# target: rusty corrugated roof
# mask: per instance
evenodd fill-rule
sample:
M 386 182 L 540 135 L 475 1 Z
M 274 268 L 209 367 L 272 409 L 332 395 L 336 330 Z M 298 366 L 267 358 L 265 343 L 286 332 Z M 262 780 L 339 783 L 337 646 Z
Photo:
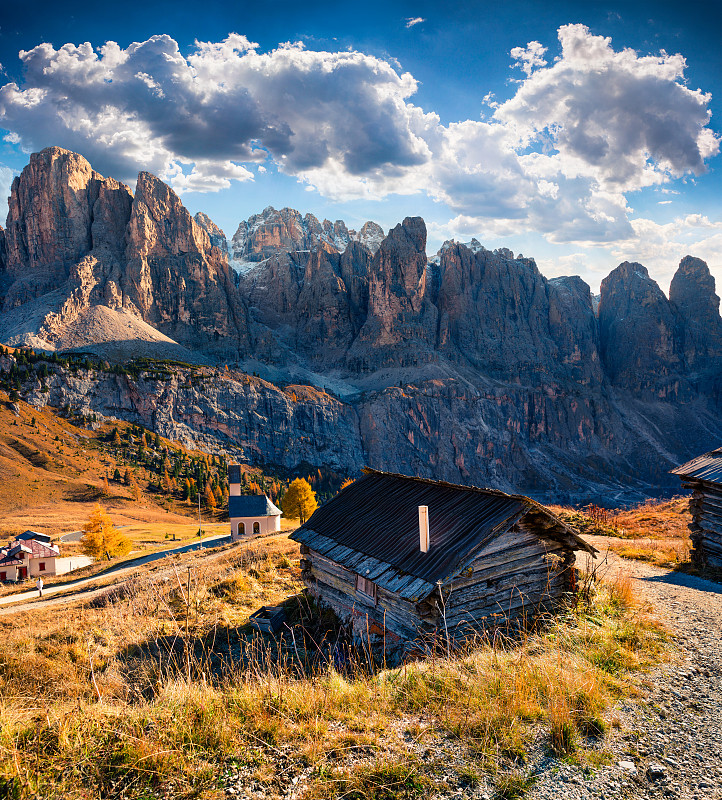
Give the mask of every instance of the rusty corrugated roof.
M 529 498 L 497 491 L 369 470 L 364 475 L 315 512 L 291 537 L 369 579 L 404 596 L 420 597 L 432 590 L 437 581 L 444 581 L 452 577 L 456 568 L 487 541 L 509 528 L 528 513 L 545 516 L 550 526 L 548 535 L 563 538 L 569 547 L 595 552 L 576 533 L 539 504 Z M 418 505 L 429 507 L 430 547 L 428 554 L 419 550 Z
M 671 471 L 672 474 L 722 484 L 722 447 L 699 456 Z

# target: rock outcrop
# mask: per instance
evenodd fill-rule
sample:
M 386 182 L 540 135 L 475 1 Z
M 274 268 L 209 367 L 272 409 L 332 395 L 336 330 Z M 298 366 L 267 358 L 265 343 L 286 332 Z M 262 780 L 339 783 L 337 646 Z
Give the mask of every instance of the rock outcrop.
M 212 245 L 208 233 L 195 222 L 178 197 L 165 183 L 148 173 L 140 173 L 126 232 L 126 267 L 123 283 L 123 305 L 138 308 L 141 318 L 184 346 L 215 353 L 220 357 L 237 357 L 241 347 L 247 344 L 245 313 L 236 292 L 227 261 L 220 250 Z
M 193 372 L 178 367 L 160 377 L 155 370 L 133 377 L 112 372 L 81 369 L 70 372 L 54 366 L 43 391 L 36 382 L 27 398 L 37 406 L 70 407 L 87 415 L 99 414 L 140 424 L 163 435 L 212 452 L 226 451 L 236 458 L 253 463 L 270 463 L 290 468 L 303 464 L 324 464 L 343 473 L 358 473 L 365 462 L 356 414 L 353 408 L 312 387 L 289 385 L 283 390 L 263 380 L 238 373 L 205 368 Z
M 83 157 L 54 146 L 32 156 L 29 164 L 13 183 L 6 235 L 7 254 L 0 284 L 4 315 L 0 322 L 0 332 L 5 341 L 50 349 L 78 338 L 74 325 L 103 336 L 103 340 L 87 339 L 85 346 L 125 342 L 130 356 L 134 341 L 127 338 L 128 325 L 147 342 L 164 341 L 164 335 L 179 343 L 175 356 L 183 357 L 185 345 L 220 358 L 238 358 L 239 349 L 247 346 L 246 316 L 222 249 L 212 245 L 207 230 L 195 223 L 174 192 L 158 179 L 144 172 L 139 177 L 135 197 L 125 185 L 96 173 Z M 102 325 L 92 309 L 98 305 L 126 315 L 102 314 Z M 137 316 L 137 324 L 128 319 L 128 314 Z M 146 322 L 160 333 L 142 327 Z
M 706 263 L 700 259 L 687 255 L 680 263 L 679 267 L 672 280 L 670 288 L 670 301 L 679 318 L 681 331 L 681 346 L 685 361 L 690 369 L 695 372 L 719 372 L 722 355 L 722 319 L 719 312 L 720 299 L 715 292 L 715 282 Z
M 204 229 L 208 235 L 212 245 L 219 248 L 228 257 L 228 242 L 224 232 L 212 221 L 208 215 L 202 212 L 197 212 L 193 218 L 197 225 Z
M 386 367 L 403 367 L 414 366 L 435 360 L 435 349 L 438 312 L 430 297 L 431 291 L 426 253 L 426 229 L 423 219 L 416 217 L 408 218 L 391 230 L 372 259 L 368 283 L 368 307 L 366 319 L 347 356 L 347 364 L 354 372 L 370 372 Z
M 106 244 L 113 238 L 113 232 L 105 227 L 110 221 L 106 215 L 95 226 L 95 205 L 100 202 L 99 211 L 109 206 L 122 207 L 130 191 L 124 186 L 95 172 L 83 157 L 57 147 L 51 147 L 31 156 L 30 162 L 13 182 L 5 237 L 7 253 L 6 279 L 9 285 L 4 301 L 4 309 L 16 307 L 60 286 L 70 278 L 74 266 L 93 249 L 95 235 Z M 124 228 L 122 217 L 118 223 Z
M 540 274 L 533 259 L 517 258 L 508 249 L 492 252 L 480 246 L 473 247 L 452 243 L 442 249 L 439 262 L 440 282 L 438 297 L 439 319 L 439 349 L 453 359 L 470 365 L 486 374 L 506 380 L 533 383 L 572 380 L 584 385 L 599 383 L 602 378 L 595 319 L 589 288 L 580 278 L 564 278 L 548 281 Z

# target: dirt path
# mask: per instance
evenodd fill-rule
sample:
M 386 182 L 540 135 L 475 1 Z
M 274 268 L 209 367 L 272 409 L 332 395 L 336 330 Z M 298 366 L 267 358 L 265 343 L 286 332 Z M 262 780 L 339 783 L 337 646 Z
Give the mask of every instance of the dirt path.
M 0 615 L 42 606 L 44 608 L 74 601 L 81 592 L 84 598 L 90 598 L 105 590 L 110 586 L 123 581 L 137 572 L 138 568 L 161 559 L 178 554 L 231 544 L 230 536 L 206 537 L 202 543 L 196 542 L 171 549 L 159 551 L 135 558 L 90 577 L 46 587 L 43 591 L 43 598 L 39 599 L 37 589 L 5 596 L 0 598 L 0 606 L 8 606 L 8 608 L 0 608 Z M 93 585 L 103 581 L 103 586 L 92 592 Z M 108 577 L 113 578 L 109 583 Z
M 675 643 L 679 649 L 679 658 L 648 674 L 649 695 L 642 701 L 625 701 L 618 707 L 621 729 L 610 734 L 602 747 L 611 753 L 613 763 L 593 773 L 557 761 L 538 765 L 541 774 L 529 797 L 539 800 L 590 798 L 669 798 L 709 800 L 722 800 L 722 584 L 652 566 L 643 562 L 620 559 L 612 554 L 605 560 L 606 542 L 602 537 L 588 537 L 600 551 L 600 569 L 625 570 L 632 578 L 636 593 L 650 602 L 656 615 L 672 630 Z

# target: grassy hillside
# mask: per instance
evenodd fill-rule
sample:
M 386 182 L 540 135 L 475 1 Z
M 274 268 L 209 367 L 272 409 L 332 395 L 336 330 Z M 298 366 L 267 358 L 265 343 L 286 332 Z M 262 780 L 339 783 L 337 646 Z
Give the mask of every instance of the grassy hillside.
M 689 508 L 689 497 L 680 496 L 665 500 L 650 500 L 628 509 L 610 510 L 593 507 L 579 510 L 551 506 L 552 510 L 585 535 L 612 537 L 608 543 L 611 550 L 624 557 L 645 560 L 660 566 L 688 568 L 691 544 L 688 526 L 692 520 Z
M 159 530 L 151 534 L 151 528 L 161 523 L 171 534 L 186 535 L 198 529 L 191 520 L 198 513 L 192 506 L 159 492 L 147 491 L 156 476 L 143 466 L 132 469 L 141 490 L 139 498 L 132 487 L 111 479 L 115 468 L 125 471 L 126 465 L 121 453 L 108 442 L 114 426 L 102 425 L 91 431 L 49 409 L 37 410 L 20 400 L 10 403 L 7 393 L 0 391 L 0 486 L 0 539 L 8 538 L 29 528 L 55 536 L 81 528 L 95 504 L 99 502 L 110 510 L 116 525 L 128 525 L 139 542 L 148 537 L 157 541 Z M 220 522 L 220 514 L 204 509 L 204 520 Z M 176 444 L 163 440 L 161 446 L 174 451 L 179 449 Z M 130 427 L 119 423 L 117 427 L 122 430 Z M 111 478 L 106 487 L 106 474 Z
M 395 798 L 456 797 L 471 787 L 496 789 L 499 797 L 517 797 L 530 780 L 526 764 L 529 753 L 547 750 L 555 757 L 578 760 L 592 768 L 605 760 L 603 733 L 615 724 L 614 699 L 636 691 L 635 673 L 661 656 L 665 635 L 633 600 L 628 579 L 589 585 L 578 606 L 519 642 L 500 637 L 473 642 L 465 652 L 448 657 L 442 651 L 392 670 L 373 660 L 363 645 L 351 650 L 332 616 L 320 613 L 301 593 L 297 546 L 282 534 L 219 553 L 178 557 L 172 565 L 155 565 L 124 586 L 58 609 L 35 604 L 33 612 L 0 617 L 0 791 L 6 797 L 222 798 L 229 787 L 242 796 L 270 798 L 384 800 Z M 248 615 L 262 604 L 280 604 L 286 608 L 287 627 L 274 638 L 253 633 Z

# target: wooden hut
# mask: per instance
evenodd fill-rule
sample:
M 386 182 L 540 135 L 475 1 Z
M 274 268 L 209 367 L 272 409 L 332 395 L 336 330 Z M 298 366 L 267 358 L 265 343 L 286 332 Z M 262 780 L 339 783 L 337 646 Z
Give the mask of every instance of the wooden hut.
M 524 614 L 531 618 L 575 587 L 575 551 L 596 552 L 577 533 L 540 504 L 528 498 L 497 491 L 387 473 L 366 469 L 365 474 L 320 508 L 290 537 L 301 544 L 303 578 L 308 590 L 322 603 L 331 607 L 343 620 L 352 621 L 357 634 L 382 633 L 393 641 L 410 642 L 428 636 L 449 634 L 453 638 Z
M 691 559 L 696 566 L 722 569 L 722 447 L 696 458 L 671 471 L 681 477 L 683 486 L 693 493 L 689 503 L 693 521 L 689 525 L 692 544 Z

